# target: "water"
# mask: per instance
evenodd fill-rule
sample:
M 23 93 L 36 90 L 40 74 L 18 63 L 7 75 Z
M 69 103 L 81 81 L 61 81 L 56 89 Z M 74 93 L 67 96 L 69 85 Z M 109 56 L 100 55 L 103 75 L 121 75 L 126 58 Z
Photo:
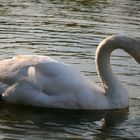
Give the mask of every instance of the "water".
M 72 65 L 99 84 L 94 61 L 96 48 L 100 41 L 109 35 L 116 34 L 125 34 L 136 38 L 140 38 L 140 0 L 12 0 L 5 0 L 7 1 L 0 0 L 0 59 L 7 58 L 19 54 L 34 54 L 47 55 Z M 59 139 L 115 139 L 136 139 L 140 138 L 140 93 L 140 66 L 127 54 L 122 51 L 118 50 L 112 54 L 111 61 L 112 67 L 114 71 L 129 92 L 130 98 L 130 106 L 127 110 L 104 111 L 78 111 L 58 109 L 48 109 L 25 106 L 10 105 L 2 103 L 0 103 L 0 139 L 26 140 Z

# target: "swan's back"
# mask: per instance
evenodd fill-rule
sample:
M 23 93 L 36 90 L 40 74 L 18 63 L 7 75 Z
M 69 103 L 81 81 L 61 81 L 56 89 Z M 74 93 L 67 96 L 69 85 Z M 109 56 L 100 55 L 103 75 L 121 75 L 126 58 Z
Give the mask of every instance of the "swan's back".
M 1 60 L 0 63 L 0 81 L 5 83 L 8 84 L 12 84 L 18 80 L 27 76 L 28 75 L 28 71 L 29 67 L 34 66 L 38 64 L 43 63 L 56 62 L 56 60 L 54 60 L 49 57 L 45 56 L 29 55 L 20 55 L 15 57 L 14 57 L 10 59 Z
M 47 80 L 51 79 L 52 82 L 53 78 L 56 82 L 59 78 L 59 80 L 64 83 L 70 82 L 68 83 L 71 84 L 75 82 L 78 84 L 83 82 L 83 84 L 85 84 L 87 79 L 84 75 L 75 69 L 68 65 L 62 62 L 57 61 L 51 58 L 46 56 L 28 55 L 22 55 L 14 57 L 11 59 L 7 59 L 0 61 L 0 81 L 2 82 L 10 85 L 14 83 L 23 78 L 29 77 L 27 78 L 33 78 L 33 74 L 35 79 L 40 77 L 39 81 L 40 80 L 44 79 L 46 80 L 45 82 L 47 83 Z

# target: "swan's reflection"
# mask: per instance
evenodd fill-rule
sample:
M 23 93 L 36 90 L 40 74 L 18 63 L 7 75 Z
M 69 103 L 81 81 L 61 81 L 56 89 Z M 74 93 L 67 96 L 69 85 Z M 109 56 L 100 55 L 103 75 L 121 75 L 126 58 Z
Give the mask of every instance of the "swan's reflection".
M 129 110 L 127 109 L 117 110 L 113 110 L 93 111 L 74 110 L 58 109 L 52 109 L 42 108 L 27 106 L 18 105 L 13 105 L 5 103 L 1 103 L 0 106 L 0 121 L 3 122 L 13 122 L 11 123 L 6 123 L 6 125 L 13 125 L 16 121 L 16 123 L 23 124 L 24 122 L 28 123 L 28 121 L 37 126 L 40 128 L 43 127 L 49 127 L 54 128 L 57 126 L 64 127 L 64 126 L 68 128 L 69 127 L 75 126 L 80 127 L 78 126 L 83 127 L 86 125 L 87 127 L 91 125 L 98 129 L 99 130 L 103 130 L 107 128 L 116 126 L 128 119 L 128 114 Z

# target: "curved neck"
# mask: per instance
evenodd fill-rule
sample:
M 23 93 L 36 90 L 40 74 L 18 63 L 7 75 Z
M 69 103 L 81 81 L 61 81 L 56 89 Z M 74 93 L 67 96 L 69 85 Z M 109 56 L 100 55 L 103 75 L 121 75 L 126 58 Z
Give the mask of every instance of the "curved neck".
M 96 53 L 96 65 L 97 71 L 101 80 L 102 83 L 105 89 L 106 90 L 115 88 L 116 84 L 117 83 L 115 82 L 120 83 L 115 76 L 112 71 L 110 65 L 110 57 L 113 50 L 120 48 L 118 49 L 122 49 L 128 53 L 139 63 L 140 63 L 140 42 L 138 40 L 130 38 L 131 37 L 121 36 L 114 36 L 116 35 L 109 37 L 101 42 L 97 48 Z
M 110 58 L 112 51 L 118 48 L 124 50 L 134 57 L 139 63 L 140 59 L 140 53 L 138 53 L 136 52 L 138 51 L 140 52 L 140 48 L 135 39 L 123 36 L 112 36 L 102 41 L 99 45 L 96 52 L 96 66 L 98 74 L 101 80 L 101 82 L 105 90 L 106 96 L 110 98 L 110 101 L 117 104 L 117 105 L 121 105 L 123 104 L 124 106 L 127 105 L 128 95 L 126 91 L 120 82 L 113 73 L 110 66 Z M 119 97 L 119 101 L 118 99 Z
M 116 85 L 115 82 L 120 83 L 117 79 L 113 73 L 111 68 L 110 65 L 110 57 L 113 50 L 117 49 L 116 45 L 114 45 L 114 41 L 107 38 L 108 39 L 103 40 L 99 45 L 96 51 L 96 65 L 97 71 L 101 81 L 103 88 L 104 86 L 105 92 L 106 92 L 110 90 L 116 90 L 114 89 Z

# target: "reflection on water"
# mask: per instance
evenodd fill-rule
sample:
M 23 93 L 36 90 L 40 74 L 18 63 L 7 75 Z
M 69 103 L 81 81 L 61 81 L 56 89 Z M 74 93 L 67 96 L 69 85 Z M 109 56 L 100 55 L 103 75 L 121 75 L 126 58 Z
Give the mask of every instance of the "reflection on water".
M 70 64 L 77 68 L 87 76 L 97 82 L 99 82 L 96 71 L 94 61 L 96 47 L 102 39 L 112 34 L 126 34 L 138 38 L 140 37 L 140 0 L 57 0 L 5 0 L 7 1 L 0 0 L 0 59 L 10 57 L 17 54 L 36 54 L 47 55 Z M 72 139 L 105 139 L 136 138 L 140 138 L 139 134 L 140 128 L 140 110 L 139 94 L 140 88 L 140 67 L 129 55 L 119 50 L 113 53 L 111 62 L 114 71 L 127 88 L 131 97 L 136 99 L 130 99 L 130 106 L 128 110 L 102 111 L 72 111 L 48 109 L 6 105 L 2 103 L 0 105 L 0 139 L 31 139 L 36 140 L 49 138 L 52 139 L 61 139 L 65 138 Z
M 116 128 L 121 125 L 124 121 L 128 119 L 127 112 L 128 114 L 128 110 L 103 111 L 76 111 L 72 110 L 54 109 L 33 108 L 29 107 L 21 106 L 15 106 L 3 105 L 3 107 L 1 107 L 0 118 L 2 133 L 5 133 L 4 137 L 7 138 L 23 138 L 27 139 L 32 137 L 32 139 L 47 138 L 85 138 L 90 139 L 94 137 L 95 138 L 106 138 L 107 136 L 112 134 L 112 128 Z M 116 138 L 120 136 L 115 132 Z
M 65 138 L 82 139 L 97 139 L 116 138 L 120 139 L 121 138 L 139 138 L 139 132 L 140 128 L 138 126 L 139 117 L 136 115 L 140 115 L 140 102 L 137 106 L 137 111 L 133 119 L 134 115 L 130 114 L 128 109 L 124 110 L 100 111 L 77 111 L 73 110 L 55 109 L 49 109 L 32 107 L 24 106 L 17 106 L 5 104 L 1 103 L 0 112 L 0 130 L 1 138 L 10 139 L 43 139 L 48 138 L 61 139 Z

